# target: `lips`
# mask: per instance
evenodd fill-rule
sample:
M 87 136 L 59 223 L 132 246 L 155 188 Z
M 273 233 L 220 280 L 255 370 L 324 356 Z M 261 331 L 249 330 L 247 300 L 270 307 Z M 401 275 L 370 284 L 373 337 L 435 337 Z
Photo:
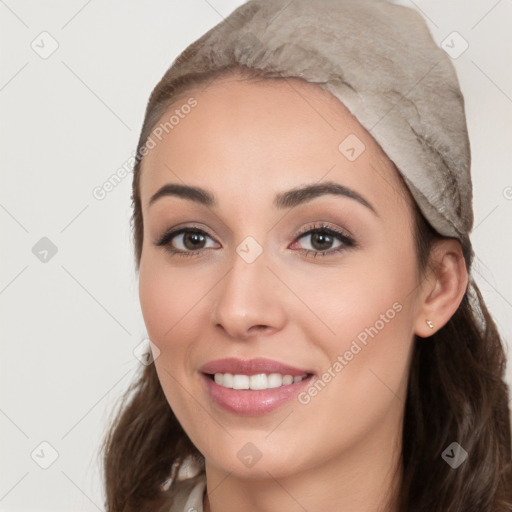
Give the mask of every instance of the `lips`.
M 313 374 L 312 370 L 299 368 L 284 364 L 270 359 L 260 358 L 249 360 L 243 360 L 235 358 L 226 358 L 209 362 L 201 367 L 200 371 L 205 374 L 213 375 L 217 373 L 222 374 L 231 373 L 229 374 L 253 375 L 265 373 L 265 374 L 278 373 L 284 375 L 290 375 L 294 377 Z
M 209 362 L 200 368 L 205 389 L 211 400 L 225 411 L 239 415 L 254 416 L 268 413 L 290 402 L 306 386 L 311 382 L 314 373 L 310 370 L 296 367 L 264 358 L 245 360 L 233 358 L 227 358 Z M 247 389 L 247 380 L 250 380 L 250 389 Z M 232 382 L 231 386 L 226 382 L 226 378 Z M 265 379 L 265 384 L 259 381 Z M 255 386 L 253 380 L 258 381 Z

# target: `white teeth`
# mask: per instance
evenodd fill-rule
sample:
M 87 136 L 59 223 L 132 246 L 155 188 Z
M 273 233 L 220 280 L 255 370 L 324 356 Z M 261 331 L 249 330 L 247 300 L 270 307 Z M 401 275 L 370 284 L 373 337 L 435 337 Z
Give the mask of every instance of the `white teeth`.
M 293 383 L 293 377 L 290 375 L 284 375 L 282 379 L 282 384 L 285 385 L 289 385 Z
M 232 385 L 233 389 L 249 389 L 249 377 L 250 376 L 237 374 L 233 376 L 233 381 Z
M 267 387 L 269 388 L 273 388 L 280 387 L 283 383 L 283 377 L 281 374 L 273 373 L 267 376 Z
M 252 375 L 250 378 L 250 389 L 255 390 L 263 390 L 267 388 L 267 376 L 264 374 L 258 374 L 256 375 Z
M 228 373 L 227 373 L 225 374 L 224 375 L 222 381 L 220 384 L 225 386 L 228 387 L 233 388 L 233 375 Z M 222 374 L 218 374 L 221 375 L 222 377 Z
M 234 389 L 241 389 L 262 390 L 280 387 L 281 386 L 299 382 L 308 375 L 298 376 L 284 375 L 277 373 L 265 374 L 263 373 L 249 376 L 241 374 L 217 373 L 214 376 L 214 381 L 221 386 Z

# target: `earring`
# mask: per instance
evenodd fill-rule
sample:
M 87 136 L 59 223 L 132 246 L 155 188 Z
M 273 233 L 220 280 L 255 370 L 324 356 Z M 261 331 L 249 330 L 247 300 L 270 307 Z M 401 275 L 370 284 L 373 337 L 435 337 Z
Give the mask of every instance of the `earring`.
M 434 325 L 432 321 L 427 319 L 426 322 L 426 323 L 429 327 L 430 329 L 434 329 Z

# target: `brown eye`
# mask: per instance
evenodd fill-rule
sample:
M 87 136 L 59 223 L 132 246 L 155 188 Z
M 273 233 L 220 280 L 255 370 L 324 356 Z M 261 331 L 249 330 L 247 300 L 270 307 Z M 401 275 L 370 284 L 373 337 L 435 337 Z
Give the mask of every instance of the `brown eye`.
M 301 238 L 309 237 L 312 250 L 320 251 L 324 251 L 328 250 L 332 248 L 332 244 L 336 241 L 335 236 L 331 235 L 325 231 L 317 230 L 304 235 Z
M 320 255 L 324 256 L 336 254 L 350 247 L 355 247 L 356 243 L 351 237 L 335 229 L 324 225 L 315 226 L 307 231 L 300 233 L 294 245 L 298 244 L 301 239 L 307 240 L 305 245 L 310 247 L 299 247 L 298 250 L 303 251 L 308 255 L 316 256 Z
M 168 252 L 182 256 L 186 256 L 198 254 L 199 251 L 213 246 L 207 246 L 208 239 L 212 240 L 210 236 L 202 230 L 190 228 L 182 228 L 177 230 L 166 232 L 156 244 L 158 246 L 164 246 Z
M 205 236 L 199 232 L 188 231 L 183 233 L 182 242 L 186 249 L 191 250 L 195 250 L 203 248 L 205 240 Z

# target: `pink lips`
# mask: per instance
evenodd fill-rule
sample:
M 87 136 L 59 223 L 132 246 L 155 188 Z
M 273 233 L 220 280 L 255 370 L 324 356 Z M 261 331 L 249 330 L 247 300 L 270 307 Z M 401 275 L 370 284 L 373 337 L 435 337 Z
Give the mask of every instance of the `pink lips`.
M 214 360 L 202 366 L 199 370 L 203 373 L 202 378 L 211 399 L 219 406 L 225 410 L 240 415 L 255 416 L 272 411 L 293 399 L 305 386 L 309 385 L 312 377 L 312 372 L 267 359 L 254 359 L 246 361 L 233 358 Z M 248 389 L 240 390 L 232 389 L 216 384 L 211 375 L 216 373 L 226 373 L 247 375 L 278 373 L 285 375 L 300 376 L 309 375 L 301 381 L 279 387 L 262 390 L 252 390 Z
M 287 365 L 268 359 L 261 358 L 249 360 L 244 360 L 233 358 L 226 358 L 213 361 L 201 366 L 200 371 L 207 374 L 224 373 L 251 375 L 262 373 L 279 373 L 284 375 L 301 376 L 312 372 L 306 369 L 301 369 Z

